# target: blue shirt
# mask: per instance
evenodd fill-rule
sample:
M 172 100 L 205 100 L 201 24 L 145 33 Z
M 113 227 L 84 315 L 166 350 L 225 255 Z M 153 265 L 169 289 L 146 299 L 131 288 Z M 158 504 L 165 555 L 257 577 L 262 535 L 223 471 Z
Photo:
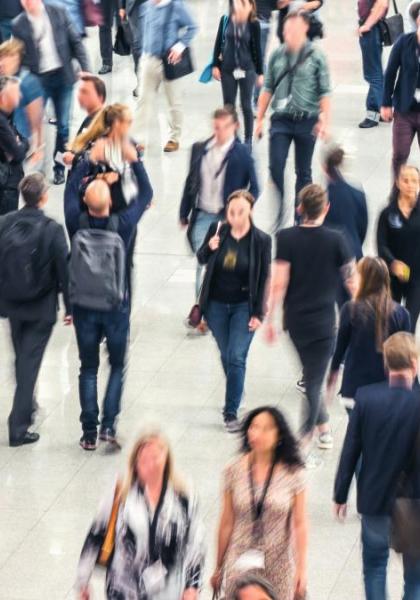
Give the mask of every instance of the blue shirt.
M 14 111 L 13 120 L 15 127 L 22 137 L 30 138 L 32 132 L 31 131 L 29 122 L 26 113 L 26 107 L 35 100 L 43 97 L 43 90 L 40 82 L 37 76 L 24 69 L 19 74 L 21 98 L 19 105 Z
M 179 41 L 186 47 L 190 45 L 193 38 L 197 32 L 198 28 L 189 11 L 182 0 L 162 0 L 158 5 L 150 0 L 145 7 L 143 53 L 157 57 L 161 57 Z M 180 36 L 180 29 L 184 30 Z

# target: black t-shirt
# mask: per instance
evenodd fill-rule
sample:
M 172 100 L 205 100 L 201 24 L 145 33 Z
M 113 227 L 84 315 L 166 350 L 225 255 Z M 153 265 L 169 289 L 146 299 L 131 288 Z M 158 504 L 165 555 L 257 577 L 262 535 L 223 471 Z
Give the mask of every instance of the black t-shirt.
M 284 303 L 285 319 L 285 325 L 292 333 L 301 338 L 310 340 L 321 339 L 332 334 L 335 324 L 335 303 L 338 286 L 341 281 L 341 273 L 340 268 L 352 260 L 352 254 L 343 235 L 339 232 L 323 225 L 316 227 L 309 227 L 297 226 L 280 231 L 277 236 L 276 260 L 284 260 L 291 264 L 290 279 Z
M 250 231 L 249 233 L 238 241 L 229 233 L 223 243 L 217 256 L 210 288 L 210 299 L 229 304 L 244 302 L 248 301 L 249 291 L 249 273 L 250 251 Z

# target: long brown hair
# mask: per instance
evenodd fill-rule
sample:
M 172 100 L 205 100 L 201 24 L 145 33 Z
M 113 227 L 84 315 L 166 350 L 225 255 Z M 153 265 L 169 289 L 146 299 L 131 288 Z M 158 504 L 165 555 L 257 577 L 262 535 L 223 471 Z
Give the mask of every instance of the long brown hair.
M 76 137 L 69 146 L 69 150 L 75 153 L 83 152 L 89 144 L 94 142 L 101 137 L 108 135 L 116 121 L 123 120 L 126 112 L 130 110 L 128 106 L 120 103 L 114 103 L 103 108 L 94 119 L 88 128 Z
M 251 5 L 251 9 L 248 21 L 251 22 L 255 21 L 257 18 L 257 12 L 256 1 L 254 0 L 248 0 L 249 4 Z M 230 8 L 230 15 L 231 17 L 234 13 L 234 0 L 229 0 Z M 242 3 L 244 7 L 245 5 L 244 0 L 240 0 Z
M 375 323 L 375 338 L 377 351 L 381 353 L 384 341 L 388 338 L 388 329 L 389 319 L 393 309 L 393 304 L 390 287 L 390 277 L 388 268 L 385 262 L 379 257 L 364 257 L 358 262 L 359 284 L 359 288 L 356 295 L 354 303 L 354 309 L 358 315 L 365 319 L 373 314 Z

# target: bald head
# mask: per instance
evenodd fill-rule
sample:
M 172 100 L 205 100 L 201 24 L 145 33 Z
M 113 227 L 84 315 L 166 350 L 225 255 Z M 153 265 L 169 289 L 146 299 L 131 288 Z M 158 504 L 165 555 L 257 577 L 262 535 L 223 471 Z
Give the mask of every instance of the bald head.
M 104 217 L 109 216 L 112 203 L 110 189 L 107 183 L 102 179 L 96 179 L 87 186 L 85 193 L 84 201 L 88 208 L 89 213 L 93 216 L 100 217 Z

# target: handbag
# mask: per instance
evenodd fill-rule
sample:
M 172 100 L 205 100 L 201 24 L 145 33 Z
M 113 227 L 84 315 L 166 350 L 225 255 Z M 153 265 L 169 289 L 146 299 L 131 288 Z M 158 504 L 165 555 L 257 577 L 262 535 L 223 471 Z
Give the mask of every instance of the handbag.
M 186 47 L 182 53 L 179 62 L 175 63 L 169 62 L 169 58 L 170 50 L 162 53 L 162 58 L 164 77 L 166 80 L 171 81 L 181 78 L 192 73 L 194 69 L 190 48 Z M 167 38 L 167 32 L 174 8 L 174 2 L 172 2 L 167 14 L 166 22 L 164 23 L 163 37 L 164 42 Z
M 131 54 L 131 37 L 128 22 L 123 20 L 119 26 L 118 24 L 113 51 L 120 56 L 127 56 Z
M 1 162 L 0 160 L 0 188 L 4 188 L 7 184 L 10 176 L 11 171 L 10 166 L 8 162 Z
M 103 543 L 100 550 L 97 561 L 97 565 L 104 567 L 108 567 L 114 551 L 115 545 L 115 536 L 118 513 L 121 503 L 121 483 L 117 481 L 111 513 L 105 534 Z
M 209 83 L 213 78 L 212 72 L 213 68 L 213 56 L 210 61 L 204 69 L 201 74 L 199 78 L 199 82 L 204 83 Z M 222 49 L 225 43 L 225 39 L 226 29 L 228 24 L 229 18 L 227 15 L 223 15 L 222 42 Z
M 189 326 L 195 329 L 201 323 L 203 315 L 201 308 L 199 304 L 194 304 L 194 305 L 191 309 L 189 314 L 187 318 L 187 322 Z
M 104 23 L 104 19 L 102 10 L 101 5 L 99 0 L 82 0 L 82 12 L 84 20 L 85 27 L 96 26 L 102 26 Z
M 404 23 L 403 16 L 399 13 L 397 5 L 395 0 L 393 0 L 393 5 L 395 14 L 392 16 L 383 18 L 379 22 L 379 26 L 381 41 L 384 46 L 392 46 L 399 36 L 404 33 Z

